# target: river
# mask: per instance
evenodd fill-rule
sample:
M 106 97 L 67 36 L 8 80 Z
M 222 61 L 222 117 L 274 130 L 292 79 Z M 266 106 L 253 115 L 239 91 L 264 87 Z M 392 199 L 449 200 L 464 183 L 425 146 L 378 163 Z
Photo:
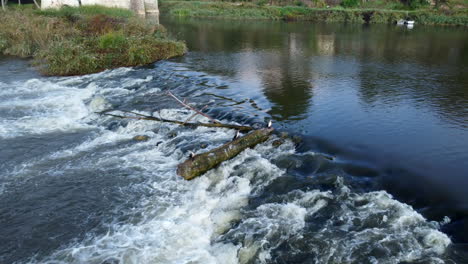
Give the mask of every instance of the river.
M 84 76 L 62 77 L 42 77 L 25 60 L 9 57 L 0 57 L 0 263 L 375 263 L 468 263 L 468 60 L 468 33 L 462 28 L 416 26 L 412 29 L 383 25 L 316 24 L 296 22 L 180 20 L 163 17 L 160 21 L 174 37 L 185 40 L 190 51 L 186 56 L 135 68 L 121 68 Z M 274 138 L 243 153 L 190 183 L 175 174 L 177 164 L 186 159 L 190 151 L 200 153 L 230 141 L 235 132 L 231 130 L 206 128 L 188 129 L 171 124 L 100 116 L 96 112 L 110 107 L 185 121 L 191 114 L 163 93 L 169 90 L 200 108 L 207 105 L 207 114 L 225 122 L 263 126 L 272 118 L 275 129 L 303 138 L 299 144 L 288 141 L 279 147 L 271 146 Z M 136 135 L 148 135 L 149 141 L 133 141 Z

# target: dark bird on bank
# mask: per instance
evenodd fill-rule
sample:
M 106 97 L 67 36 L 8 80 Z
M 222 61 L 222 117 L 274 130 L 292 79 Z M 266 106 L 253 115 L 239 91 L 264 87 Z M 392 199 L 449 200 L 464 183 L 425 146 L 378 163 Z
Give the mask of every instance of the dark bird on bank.
M 232 140 L 233 141 L 240 137 L 240 132 L 237 130 Z
M 195 155 L 195 153 L 191 151 L 189 153 L 189 157 L 190 159 L 194 159 Z
M 271 119 L 268 123 L 267 128 L 271 128 L 272 127 L 272 123 Z

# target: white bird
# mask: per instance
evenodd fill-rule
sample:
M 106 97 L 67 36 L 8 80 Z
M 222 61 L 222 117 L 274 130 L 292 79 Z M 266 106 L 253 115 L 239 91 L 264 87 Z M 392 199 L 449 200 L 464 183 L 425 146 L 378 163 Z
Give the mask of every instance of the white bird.
M 268 123 L 267 128 L 271 128 L 272 127 L 272 123 L 271 119 Z
M 189 158 L 192 159 L 195 157 L 195 153 L 191 151 L 189 153 Z
M 240 133 L 239 130 L 237 130 L 232 140 L 233 141 L 240 137 Z

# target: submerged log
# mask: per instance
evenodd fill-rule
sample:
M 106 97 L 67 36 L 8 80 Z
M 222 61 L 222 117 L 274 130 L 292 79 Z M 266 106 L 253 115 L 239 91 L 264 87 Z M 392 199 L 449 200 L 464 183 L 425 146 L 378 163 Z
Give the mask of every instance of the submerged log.
M 185 179 L 190 180 L 203 174 L 221 163 L 234 157 L 244 150 L 254 146 L 267 140 L 273 131 L 273 128 L 265 128 L 263 129 L 256 130 L 246 135 L 212 150 L 204 153 L 193 156 L 184 162 L 178 165 L 177 173 Z

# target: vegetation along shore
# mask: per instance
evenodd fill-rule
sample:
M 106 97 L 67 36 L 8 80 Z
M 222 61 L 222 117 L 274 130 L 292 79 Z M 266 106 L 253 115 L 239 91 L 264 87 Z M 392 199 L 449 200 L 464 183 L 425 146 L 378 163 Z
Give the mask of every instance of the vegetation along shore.
M 38 10 L 30 6 L 21 8 L 10 8 L 6 11 L 0 11 L 2 22 L 0 29 L 0 54 L 34 58 L 33 62 L 44 75 L 77 75 L 93 73 L 116 67 L 145 65 L 156 61 L 182 55 L 187 51 L 184 42 L 175 41 L 168 38 L 164 27 L 138 17 L 128 10 L 95 6 L 85 6 L 77 8 L 67 7 L 57 10 Z
M 468 26 L 468 4 L 466 0 L 438 1 L 434 2 L 423 0 L 412 0 L 400 1 L 390 0 L 386 1 L 378 0 L 371 1 L 349 0 L 323 0 L 309 1 L 305 0 L 299 1 L 268 1 L 260 0 L 256 2 L 211 2 L 189 1 L 172 1 L 164 0 L 159 2 L 161 14 L 184 17 L 203 17 L 237 19 L 262 19 L 285 20 L 294 20 L 324 22 L 374 23 L 395 23 L 399 20 L 404 19 L 414 20 L 419 24 L 446 25 Z

